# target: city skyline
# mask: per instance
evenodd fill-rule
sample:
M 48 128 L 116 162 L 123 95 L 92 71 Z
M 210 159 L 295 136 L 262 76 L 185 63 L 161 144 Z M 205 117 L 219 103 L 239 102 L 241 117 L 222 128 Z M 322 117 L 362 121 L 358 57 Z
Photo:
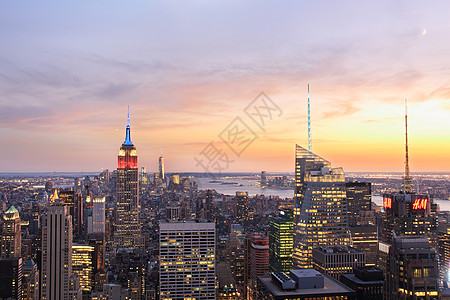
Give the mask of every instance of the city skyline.
M 450 4 L 443 1 L 429 3 L 359 3 L 352 1 L 337 4 L 329 1 L 277 3 L 273 2 L 226 2 L 206 3 L 199 1 L 187 3 L 137 1 L 132 6 L 102 2 L 74 4 L 47 1 L 38 4 L 2 3 L 0 11 L 2 44 L 9 46 L 0 49 L 0 114 L 1 172 L 86 171 L 114 170 L 118 142 L 122 142 L 126 108 L 130 104 L 133 141 L 139 146 L 140 164 L 152 172 L 157 172 L 160 149 L 164 149 L 166 172 L 203 172 L 194 159 L 212 140 L 227 150 L 225 143 L 220 143 L 219 134 L 238 116 L 242 117 L 258 136 L 239 156 L 228 153 L 233 162 L 226 171 L 273 171 L 293 172 L 295 144 L 307 146 L 307 85 L 310 83 L 312 151 L 349 171 L 404 171 L 404 98 L 408 99 L 409 152 L 411 172 L 443 172 L 449 169 L 449 84 L 446 78 L 450 69 L 445 55 L 450 48 L 446 38 L 450 32 L 446 14 Z M 263 91 L 282 110 L 282 115 L 272 121 L 262 130 L 245 118 L 244 109 Z

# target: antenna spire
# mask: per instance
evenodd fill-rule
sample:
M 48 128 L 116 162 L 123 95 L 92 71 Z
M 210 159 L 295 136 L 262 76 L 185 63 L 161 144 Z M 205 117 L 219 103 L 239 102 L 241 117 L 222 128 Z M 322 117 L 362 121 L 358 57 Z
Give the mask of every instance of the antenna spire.
M 126 133 L 125 142 L 122 144 L 124 145 L 131 146 L 129 145 L 133 146 L 132 142 L 131 142 L 130 125 L 130 120 L 129 107 L 128 105 L 128 109 L 127 122 Z
M 128 104 L 128 109 L 127 122 L 127 126 L 131 125 L 130 124 L 130 117 L 129 110 L 129 106 Z
M 311 127 L 310 110 L 310 100 L 309 87 L 309 83 L 308 86 L 308 149 L 310 153 L 311 151 Z
M 409 163 L 408 146 L 408 139 L 407 120 L 407 101 L 405 98 L 405 167 L 404 186 L 406 194 L 411 192 L 412 179 L 410 175 Z

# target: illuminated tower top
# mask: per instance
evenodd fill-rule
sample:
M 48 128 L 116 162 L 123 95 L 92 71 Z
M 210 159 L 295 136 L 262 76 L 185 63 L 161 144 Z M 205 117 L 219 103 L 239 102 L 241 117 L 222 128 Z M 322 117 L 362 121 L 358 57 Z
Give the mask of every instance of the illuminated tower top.
M 131 141 L 130 132 L 130 124 L 129 109 L 128 107 L 128 112 L 126 132 L 126 138 L 119 151 L 118 162 L 118 167 L 119 169 L 128 168 L 137 168 L 138 166 L 136 148 Z
M 128 113 L 127 120 L 126 135 L 125 142 L 124 140 L 123 146 L 133 146 L 133 143 L 131 142 L 130 129 L 130 122 L 129 105 L 128 108 Z

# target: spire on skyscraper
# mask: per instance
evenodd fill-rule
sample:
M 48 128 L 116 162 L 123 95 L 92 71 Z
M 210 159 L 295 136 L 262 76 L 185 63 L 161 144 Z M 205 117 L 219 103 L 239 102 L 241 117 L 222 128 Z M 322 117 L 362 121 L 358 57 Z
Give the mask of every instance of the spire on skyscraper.
M 311 151 L 311 131 L 310 108 L 310 104 L 309 87 L 309 83 L 308 85 L 308 143 L 308 149 L 310 153 Z
M 133 143 L 131 142 L 130 129 L 130 122 L 129 105 L 128 107 L 128 111 L 127 122 L 126 133 L 126 137 L 124 142 L 123 145 L 128 146 L 133 146 Z
M 407 101 L 405 98 L 405 167 L 404 186 L 406 194 L 411 192 L 412 179 L 410 175 L 409 163 L 408 146 L 408 140 L 407 121 Z

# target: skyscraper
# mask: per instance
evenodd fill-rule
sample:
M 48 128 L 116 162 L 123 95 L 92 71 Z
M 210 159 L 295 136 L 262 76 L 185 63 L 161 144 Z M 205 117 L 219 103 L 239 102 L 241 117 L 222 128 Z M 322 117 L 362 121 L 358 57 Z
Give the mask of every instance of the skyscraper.
M 294 213 L 294 249 L 293 258 L 294 266 L 300 268 L 312 268 L 312 249 L 322 246 L 328 246 L 349 245 L 349 238 L 347 216 L 347 209 L 345 185 L 345 176 L 342 168 L 331 168 L 331 163 L 296 144 L 295 191 L 296 205 Z
M 394 237 L 390 260 L 390 273 L 387 277 L 389 287 L 387 291 L 386 299 L 438 299 L 438 280 L 439 276 L 436 252 L 427 238 L 421 237 Z
M 30 258 L 23 264 L 23 268 L 22 273 L 23 271 L 22 290 L 22 300 L 39 300 L 39 272 L 36 263 Z
M 432 201 L 428 195 L 424 195 L 409 193 L 398 192 L 398 193 L 383 194 L 383 204 L 384 212 L 382 218 L 382 232 L 381 241 L 391 244 L 392 240 L 394 234 L 398 236 L 421 236 L 428 237 L 434 248 L 436 248 L 437 240 L 437 231 L 435 215 L 432 209 Z
M 166 180 L 164 170 L 164 158 L 162 154 L 162 149 L 161 152 L 161 156 L 159 158 L 159 177 L 163 184 L 167 181 Z
M 215 222 L 190 222 L 160 222 L 160 300 L 171 299 L 175 300 L 182 299 L 194 299 L 215 300 Z
M 69 206 L 69 210 L 72 217 L 73 224 L 72 225 L 73 230 L 73 234 L 76 238 L 81 237 L 83 228 L 83 207 L 84 207 L 81 193 L 77 193 L 73 191 L 61 191 L 59 196 L 60 200 L 60 203 L 64 204 Z
M 42 236 L 42 275 L 41 277 L 42 299 L 47 300 L 52 300 L 69 299 L 69 280 L 72 274 L 72 217 L 69 212 L 69 207 L 61 205 L 51 205 L 43 219 Z
M 269 257 L 270 271 L 275 272 L 289 272 L 292 268 L 293 237 L 293 211 L 281 211 L 279 215 L 270 217 L 269 222 Z
M 79 276 L 80 283 L 83 293 L 90 293 L 93 289 L 93 284 L 94 275 L 93 268 L 93 260 L 94 246 L 87 244 L 73 244 L 72 251 L 72 266 L 73 274 Z
M 116 225 L 114 237 L 114 243 L 117 248 L 140 248 L 140 235 L 139 212 L 139 194 L 138 157 L 136 152 L 136 148 L 131 141 L 129 118 L 129 111 L 128 114 L 128 121 L 126 129 L 126 135 L 125 140 L 120 149 L 118 158 L 117 179 L 117 186 Z
M 349 226 L 353 226 L 360 225 L 359 218 L 360 220 L 360 211 L 371 211 L 371 182 L 362 182 L 354 181 L 352 182 L 346 182 L 345 187 L 346 185 L 347 204 L 348 220 Z
M 449 276 L 450 274 L 450 224 L 444 223 L 439 224 L 439 230 L 438 237 L 439 261 L 440 281 L 443 283 L 444 287 L 448 287 L 448 283 L 450 280 Z
M 247 230 L 249 215 L 248 217 L 249 212 L 248 205 L 248 193 L 246 192 L 238 192 L 240 191 L 236 192 L 236 219 L 243 227 L 245 232 Z
M 0 299 L 22 299 L 22 257 L 11 257 L 9 258 L 4 258 L 0 259 Z
M 11 206 L 5 213 L 3 216 L 3 222 L 1 242 L 1 258 L 21 257 L 21 222 L 20 218 L 19 213 L 15 207 Z
M 93 200 L 92 227 L 92 232 L 88 232 L 89 234 L 92 233 L 105 233 L 105 197 L 95 197 Z

